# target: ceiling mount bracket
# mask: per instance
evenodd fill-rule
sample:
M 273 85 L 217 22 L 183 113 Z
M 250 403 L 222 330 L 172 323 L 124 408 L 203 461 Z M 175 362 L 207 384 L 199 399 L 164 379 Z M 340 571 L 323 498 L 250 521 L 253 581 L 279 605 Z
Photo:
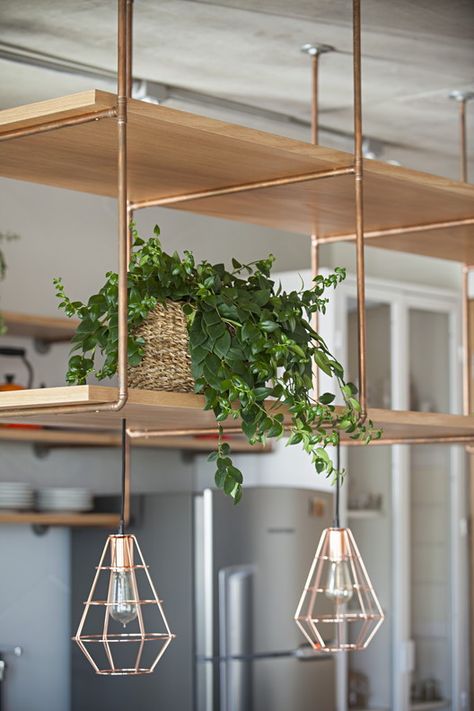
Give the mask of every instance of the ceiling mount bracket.
M 301 46 L 301 50 L 302 52 L 311 56 L 319 56 L 319 55 L 331 52 L 336 51 L 335 47 L 327 44 L 317 43 L 307 43 Z
M 459 102 L 467 102 L 474 99 L 474 91 L 470 90 L 463 91 L 461 90 L 455 90 L 449 93 L 449 98 Z

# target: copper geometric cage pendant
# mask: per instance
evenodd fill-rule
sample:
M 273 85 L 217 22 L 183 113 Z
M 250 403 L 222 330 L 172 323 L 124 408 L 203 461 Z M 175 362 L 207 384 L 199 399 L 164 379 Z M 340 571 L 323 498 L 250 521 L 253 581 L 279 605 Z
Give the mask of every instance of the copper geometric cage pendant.
M 355 651 L 365 649 L 369 644 L 384 620 L 384 615 L 370 580 L 351 531 L 346 528 L 328 528 L 323 531 L 295 616 L 295 621 L 311 645 L 313 649 L 323 652 Z
M 106 542 L 76 635 L 74 639 L 97 673 L 103 675 L 138 675 L 152 673 L 174 636 L 170 631 L 161 602 L 158 597 L 146 564 L 135 536 L 118 534 L 109 536 Z M 100 629 L 100 633 L 87 631 Z

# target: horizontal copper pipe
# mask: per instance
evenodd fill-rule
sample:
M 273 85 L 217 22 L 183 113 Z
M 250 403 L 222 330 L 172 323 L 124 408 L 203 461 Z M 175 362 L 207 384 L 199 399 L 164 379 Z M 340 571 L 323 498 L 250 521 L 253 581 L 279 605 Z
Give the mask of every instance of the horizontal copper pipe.
M 386 446 L 404 444 L 410 445 L 433 444 L 453 444 L 474 443 L 474 434 L 472 435 L 440 435 L 436 437 L 414 437 L 400 438 L 388 437 L 377 440 L 372 440 L 368 446 Z M 163 430 L 135 430 L 129 429 L 128 434 L 131 439 L 193 435 L 217 435 L 217 427 L 209 427 L 207 428 L 181 429 L 161 431 Z M 341 446 L 366 446 L 364 442 L 359 440 L 341 439 Z M 237 426 L 231 426 L 229 427 L 224 427 L 224 436 L 230 434 L 242 434 L 241 428 Z
M 79 116 L 59 119 L 47 122 L 34 126 L 19 128 L 0 133 L 0 141 L 2 141 L 34 135 L 56 130 L 60 128 L 79 125 L 104 118 L 112 118 L 116 116 L 117 112 L 115 108 L 111 108 L 97 112 L 86 114 Z
M 443 444 L 457 444 L 474 443 L 474 434 L 472 435 L 443 435 L 427 437 L 398 437 L 382 437 L 381 439 L 369 441 L 369 446 L 414 445 Z M 341 446 L 365 446 L 365 442 L 358 440 L 341 440 Z
M 302 183 L 324 178 L 336 177 L 343 175 L 354 174 L 354 169 L 352 165 L 344 168 L 337 168 L 321 171 L 252 182 L 218 188 L 213 188 L 196 192 L 163 197 L 134 202 L 130 204 L 130 209 L 138 209 L 156 206 L 167 206 L 184 202 L 244 192 L 273 187 Z
M 217 425 L 213 427 L 188 429 L 162 430 L 145 430 L 129 429 L 127 430 L 128 436 L 132 439 L 170 437 L 198 435 L 218 435 L 218 429 Z M 224 427 L 224 436 L 228 434 L 243 434 L 241 427 L 237 426 Z
M 414 225 L 365 231 L 364 238 L 373 238 L 387 236 L 393 236 L 421 232 L 428 230 L 434 230 L 459 226 L 474 225 L 474 216 L 472 217 Z M 349 233 L 345 234 L 320 236 L 320 243 L 329 243 L 347 241 L 356 239 L 355 233 Z

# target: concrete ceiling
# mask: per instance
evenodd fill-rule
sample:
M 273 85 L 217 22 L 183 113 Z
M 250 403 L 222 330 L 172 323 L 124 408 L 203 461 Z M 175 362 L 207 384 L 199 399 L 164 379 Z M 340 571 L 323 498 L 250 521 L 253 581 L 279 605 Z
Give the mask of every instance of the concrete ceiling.
M 351 3 L 347 0 L 219 0 L 215 2 L 180 0 L 135 0 L 135 32 L 134 75 L 246 104 L 308 121 L 310 100 L 309 61 L 299 50 L 301 44 L 310 41 L 332 44 L 338 51 L 322 57 L 320 97 L 322 127 L 321 143 L 351 149 L 352 112 Z M 457 178 L 459 173 L 457 105 L 446 97 L 452 89 L 474 89 L 474 4 L 469 0 L 363 0 L 364 134 L 383 143 L 381 158 L 398 160 L 404 165 Z M 0 40 L 76 62 L 86 62 L 111 71 L 115 68 L 115 3 L 98 0 L 2 0 L 0 4 Z M 7 107 L 94 87 L 111 89 L 109 84 L 1 60 L 0 107 Z M 200 106 L 185 99 L 172 99 L 168 105 L 307 139 L 307 129 L 295 123 L 287 123 L 207 104 Z M 469 127 L 474 126 L 474 101 L 468 112 Z

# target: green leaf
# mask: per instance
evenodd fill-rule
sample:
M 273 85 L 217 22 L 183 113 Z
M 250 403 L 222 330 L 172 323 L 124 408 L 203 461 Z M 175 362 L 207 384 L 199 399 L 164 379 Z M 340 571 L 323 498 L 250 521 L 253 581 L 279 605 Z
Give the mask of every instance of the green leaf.
M 215 341 L 214 346 L 214 351 L 217 356 L 224 359 L 227 355 L 230 348 L 231 342 L 231 337 L 228 331 L 224 328 L 224 334 Z
M 279 329 L 279 324 L 272 321 L 266 320 L 267 321 L 262 321 L 260 325 L 262 329 L 266 332 L 271 333 Z
M 331 393 L 325 393 L 319 397 L 319 402 L 326 405 L 330 404 L 334 401 L 335 397 L 335 395 Z

